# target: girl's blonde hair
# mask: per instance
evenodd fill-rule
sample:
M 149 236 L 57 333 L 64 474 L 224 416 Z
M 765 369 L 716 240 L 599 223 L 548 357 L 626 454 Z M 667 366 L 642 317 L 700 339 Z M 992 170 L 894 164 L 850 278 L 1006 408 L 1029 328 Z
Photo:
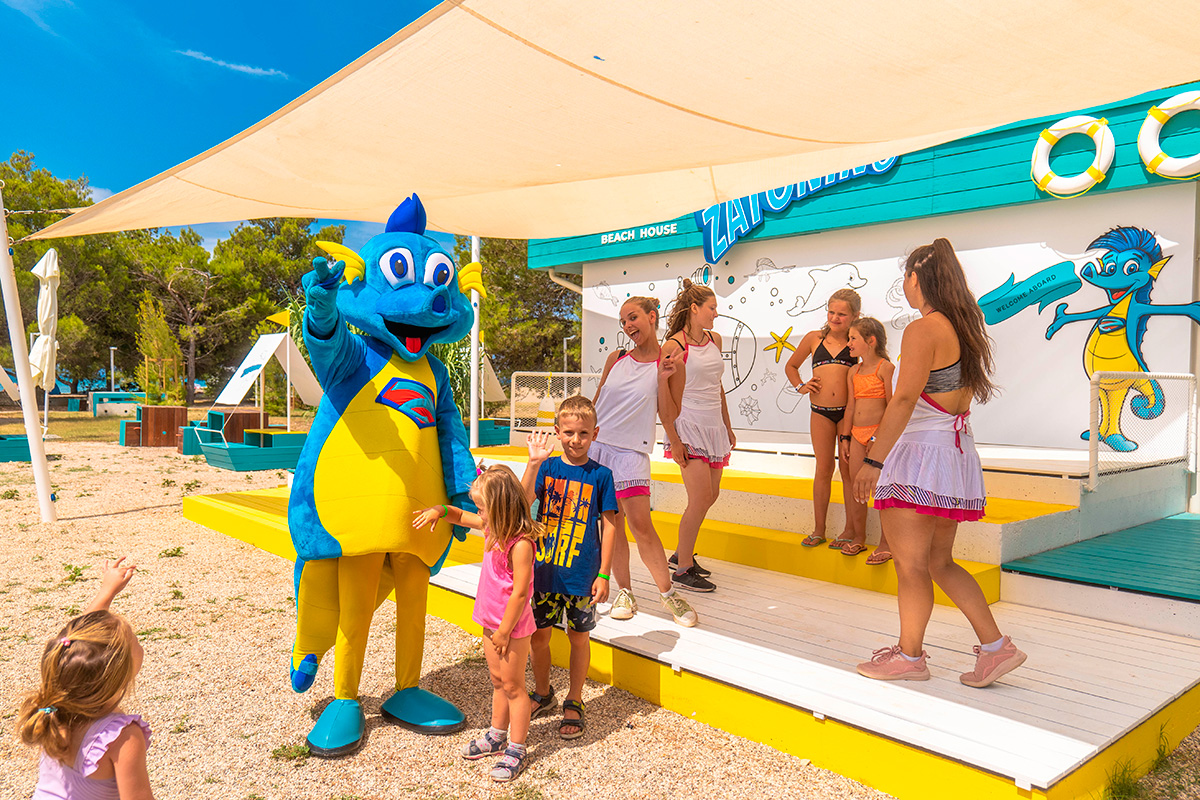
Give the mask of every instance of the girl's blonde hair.
M 858 318 L 862 305 L 861 298 L 855 290 L 848 288 L 842 288 L 834 292 L 827 301 L 826 308 L 834 301 L 841 301 L 847 303 L 850 308 L 852 321 Z M 827 321 L 821 329 L 822 338 L 828 335 L 831 329 Z
M 493 465 L 482 471 L 476 479 L 475 484 L 483 502 L 483 507 L 488 519 L 488 548 L 499 545 L 500 549 L 507 549 L 511 543 L 520 538 L 526 538 L 533 542 L 539 541 L 543 533 L 542 526 L 532 518 L 530 503 L 520 481 L 510 467 L 504 465 Z
M 645 313 L 653 317 L 653 326 L 656 332 L 659 323 L 660 311 L 660 303 L 657 298 L 645 296 L 633 296 L 628 298 L 622 306 L 630 304 L 634 304 Z
M 710 299 L 716 296 L 713 290 L 705 286 L 694 283 L 688 279 L 683 279 L 682 288 L 673 302 L 673 306 L 668 321 L 667 339 L 684 329 L 689 323 L 692 305 L 702 305 Z
M 959 339 L 962 384 L 969 388 L 978 402 L 985 403 L 999 391 L 991 379 L 994 366 L 991 338 L 988 334 L 982 310 L 969 288 L 963 268 L 950 242 L 944 238 L 938 238 L 931 244 L 917 247 L 906 257 L 905 276 L 915 273 L 924 299 L 934 311 L 942 313 L 951 323 Z
M 18 720 L 19 736 L 24 743 L 41 747 L 47 755 L 59 761 L 70 762 L 72 733 L 79 727 L 114 711 L 132 687 L 135 675 L 134 652 L 136 637 L 129 623 L 121 617 L 105 610 L 92 612 L 72 619 L 45 645 L 41 660 L 41 682 L 39 688 L 23 697 Z
M 875 337 L 875 354 L 885 360 L 890 360 L 887 350 L 887 339 L 885 327 L 875 318 L 868 316 L 858 318 L 851 323 L 849 327 L 858 330 L 865 341 L 872 337 Z

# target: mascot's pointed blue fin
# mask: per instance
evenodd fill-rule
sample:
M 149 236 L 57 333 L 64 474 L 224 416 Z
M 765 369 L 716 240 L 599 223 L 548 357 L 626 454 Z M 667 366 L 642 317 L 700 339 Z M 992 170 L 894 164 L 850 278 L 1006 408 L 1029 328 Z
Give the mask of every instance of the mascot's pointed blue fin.
M 418 196 L 414 193 L 408 198 L 391 214 L 385 228 L 386 232 L 402 232 L 424 234 L 426 227 L 426 212 Z

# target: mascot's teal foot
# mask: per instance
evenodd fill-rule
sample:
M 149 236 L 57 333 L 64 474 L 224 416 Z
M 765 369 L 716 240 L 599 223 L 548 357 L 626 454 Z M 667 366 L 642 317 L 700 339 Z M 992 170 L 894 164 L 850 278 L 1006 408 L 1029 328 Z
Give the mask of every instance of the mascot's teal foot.
M 434 694 L 416 687 L 411 687 L 395 693 L 382 704 L 382 716 L 414 732 L 431 735 L 441 735 L 459 732 L 466 724 L 465 715 L 450 702 Z
M 1138 444 L 1128 439 L 1124 436 L 1120 434 L 1111 434 L 1105 437 L 1102 437 L 1102 441 L 1115 451 L 1122 452 L 1130 452 L 1138 449 Z
M 358 750 L 361 746 L 365 724 L 365 718 L 358 700 L 335 699 L 326 707 L 306 740 L 313 756 L 324 758 L 332 758 L 348 755 Z
M 305 692 L 313 685 L 319 664 L 314 654 L 307 654 L 302 660 L 298 668 L 291 668 L 290 674 L 292 689 L 299 694 Z

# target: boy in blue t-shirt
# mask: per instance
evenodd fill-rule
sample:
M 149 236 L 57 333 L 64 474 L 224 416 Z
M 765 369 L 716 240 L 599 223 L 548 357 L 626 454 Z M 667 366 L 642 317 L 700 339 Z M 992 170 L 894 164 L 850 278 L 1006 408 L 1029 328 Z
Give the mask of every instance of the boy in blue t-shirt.
M 598 624 L 596 604 L 608 600 L 609 575 L 618 508 L 613 475 L 610 469 L 587 457 L 597 431 L 595 409 L 591 401 L 579 395 L 566 398 L 558 410 L 554 433 L 564 449 L 561 457 L 553 458 L 553 444 L 548 433 L 534 433 L 528 437 L 529 460 L 521 482 L 531 502 L 540 501 L 538 518 L 544 528 L 544 537 L 535 554 L 533 612 L 537 628 L 531 644 L 535 689 L 531 693 L 533 719 L 553 709 L 556 703 L 550 680 L 552 626 L 565 617 L 570 649 L 570 687 L 563 705 L 563 718 L 559 730 L 561 738 L 573 739 L 583 735 L 585 724 L 582 690 L 590 661 L 590 632 Z

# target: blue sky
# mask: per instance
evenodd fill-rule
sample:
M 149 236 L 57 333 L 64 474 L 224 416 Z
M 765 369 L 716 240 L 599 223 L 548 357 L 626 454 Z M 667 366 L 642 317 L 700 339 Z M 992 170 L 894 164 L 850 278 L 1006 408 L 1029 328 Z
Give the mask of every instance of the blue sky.
M 35 153 L 37 164 L 63 179 L 87 175 L 97 200 L 128 188 L 200 153 L 266 117 L 368 51 L 437 4 L 432 0 L 342 0 L 337 4 L 306 1 L 283 3 L 243 1 L 168 2 L 141 0 L 0 0 L 0 30 L 3 34 L 4 106 L 0 134 L 0 160 L 19 149 Z M 347 245 L 357 247 L 382 228 L 380 224 L 347 222 Z M 234 225 L 194 225 L 210 247 Z M 400 187 L 397 202 L 409 193 Z

